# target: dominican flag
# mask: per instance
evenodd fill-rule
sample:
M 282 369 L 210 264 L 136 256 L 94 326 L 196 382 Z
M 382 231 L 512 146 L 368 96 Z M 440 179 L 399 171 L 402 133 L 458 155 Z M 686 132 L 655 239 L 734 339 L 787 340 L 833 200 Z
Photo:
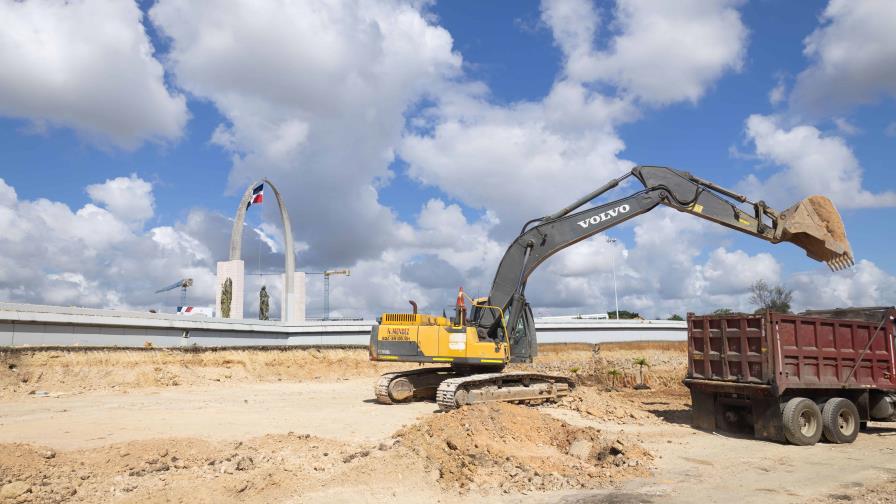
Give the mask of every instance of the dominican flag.
M 263 203 L 263 198 L 264 184 L 260 184 L 253 189 L 252 194 L 247 204 L 246 209 L 248 209 L 251 205 L 255 204 L 259 204 Z

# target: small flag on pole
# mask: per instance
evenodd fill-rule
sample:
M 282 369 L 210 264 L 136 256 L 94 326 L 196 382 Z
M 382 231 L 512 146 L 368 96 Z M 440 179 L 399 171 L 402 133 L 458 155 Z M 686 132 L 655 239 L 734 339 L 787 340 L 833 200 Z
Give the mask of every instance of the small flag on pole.
M 260 184 L 253 189 L 252 194 L 248 202 L 247 201 L 246 209 L 248 209 L 251 205 L 255 204 L 259 204 L 263 203 L 263 198 L 264 184 Z

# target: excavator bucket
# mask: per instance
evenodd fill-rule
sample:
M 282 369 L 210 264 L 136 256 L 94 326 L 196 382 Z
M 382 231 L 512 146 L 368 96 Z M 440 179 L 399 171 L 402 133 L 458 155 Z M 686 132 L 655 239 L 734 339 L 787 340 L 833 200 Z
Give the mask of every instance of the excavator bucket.
M 814 195 L 804 199 L 781 213 L 778 221 L 779 239 L 793 243 L 805 250 L 808 257 L 816 260 L 826 262 L 834 272 L 855 265 L 850 245 L 846 237 L 845 228 L 839 213 L 828 197 Z

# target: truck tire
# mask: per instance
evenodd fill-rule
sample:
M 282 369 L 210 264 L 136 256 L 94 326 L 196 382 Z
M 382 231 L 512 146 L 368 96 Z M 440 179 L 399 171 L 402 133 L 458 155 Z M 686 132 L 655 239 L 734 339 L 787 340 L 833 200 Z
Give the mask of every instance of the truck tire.
M 822 418 L 821 412 L 815 402 L 807 398 L 797 397 L 789 400 L 785 405 L 782 413 L 785 437 L 790 443 L 800 446 L 806 446 L 813 445 L 818 442 L 823 433 Z
M 832 398 L 825 403 L 822 412 L 822 421 L 824 438 L 831 443 L 843 444 L 844 443 L 852 443 L 858 435 L 860 428 L 860 420 L 857 408 L 853 402 L 844 398 Z

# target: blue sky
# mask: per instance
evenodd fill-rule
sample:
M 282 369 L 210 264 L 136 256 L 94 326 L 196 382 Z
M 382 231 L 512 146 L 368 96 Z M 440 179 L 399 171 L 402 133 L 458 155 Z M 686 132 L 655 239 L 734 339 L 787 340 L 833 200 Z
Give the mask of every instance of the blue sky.
M 800 305 L 893 303 L 892 233 L 882 232 L 894 215 L 893 148 L 896 137 L 896 76 L 869 70 L 894 58 L 889 31 L 869 24 L 896 21 L 888 2 L 707 2 L 702 6 L 651 8 L 637 1 L 604 2 L 568 1 L 402 3 L 334 2 L 327 22 L 304 25 L 315 13 L 273 2 L 247 18 L 241 2 L 225 2 L 218 13 L 177 0 L 118 5 L 91 0 L 65 7 L 29 2 L 1 7 L 11 17 L 32 9 L 31 27 L 7 34 L 6 47 L 20 47 L 22 70 L 0 76 L 0 176 L 15 191 L 19 225 L 41 227 L 32 204 L 41 198 L 67 206 L 73 215 L 90 204 L 110 213 L 131 237 L 93 243 L 76 234 L 68 245 L 85 250 L 83 272 L 52 259 L 41 263 L 10 240 L 0 267 L 1 300 L 142 308 L 167 303 L 144 294 L 148 285 L 188 274 L 198 276 L 196 304 L 210 303 L 215 261 L 225 259 L 228 220 L 246 183 L 265 174 L 277 182 L 288 199 L 299 248 L 298 268 L 310 271 L 349 266 L 358 272 L 333 293 L 344 315 L 370 315 L 415 295 L 430 307 L 450 303 L 454 282 L 485 290 L 502 251 L 522 222 L 573 200 L 636 163 L 680 168 L 781 207 L 797 201 L 827 177 L 842 181 L 829 188 L 844 217 L 856 257 L 868 262 L 836 277 L 793 246 L 768 244 L 663 213 L 610 232 L 623 243 L 569 252 L 547 264 L 529 290 L 546 314 L 607 310 L 607 267 L 573 267 L 595 255 L 614 254 L 620 261 L 625 305 L 657 316 L 724 305 L 745 307 L 745 279 L 714 288 L 721 278 L 764 278 L 793 287 Z M 78 16 L 108 20 L 134 32 L 127 42 L 92 33 L 81 42 L 109 66 L 98 72 L 81 56 L 58 51 L 65 64 L 46 59 L 54 43 L 66 48 L 79 33 Z M 596 105 L 572 127 L 564 122 L 575 110 L 554 104 L 565 85 Z M 249 224 L 277 243 L 279 223 L 270 205 L 250 213 Z M 108 272 L 135 250 L 144 250 L 161 270 L 145 273 L 122 267 L 117 278 Z M 263 247 L 262 270 L 278 272 L 283 246 Z M 637 27 L 683 19 L 691 23 L 685 35 Z M 215 32 L 236 41 L 230 52 L 196 42 Z M 136 210 L 113 201 L 140 199 L 125 192 L 148 184 L 147 202 Z M 860 57 L 841 59 L 828 47 L 873 47 Z M 258 242 L 250 230 L 244 258 L 258 264 Z M 51 28 L 54 23 L 74 23 L 37 42 L 27 37 Z M 612 102 L 621 108 L 609 119 L 598 118 Z M 107 197 L 85 189 L 92 184 L 107 184 Z M 807 154 L 815 148 L 832 162 L 828 166 Z M 655 232 L 669 242 L 653 244 L 644 235 Z M 320 309 L 320 300 L 310 295 L 309 315 Z M 140 54 L 141 41 L 152 45 L 152 58 Z M 51 86 L 61 71 L 71 85 Z M 170 229 L 176 247 L 158 237 Z M 527 161 L 543 156 L 557 167 Z M 766 185 L 778 173 L 786 183 Z M 813 298 L 818 288 L 834 294 Z M 812 53 L 810 37 L 821 41 Z

